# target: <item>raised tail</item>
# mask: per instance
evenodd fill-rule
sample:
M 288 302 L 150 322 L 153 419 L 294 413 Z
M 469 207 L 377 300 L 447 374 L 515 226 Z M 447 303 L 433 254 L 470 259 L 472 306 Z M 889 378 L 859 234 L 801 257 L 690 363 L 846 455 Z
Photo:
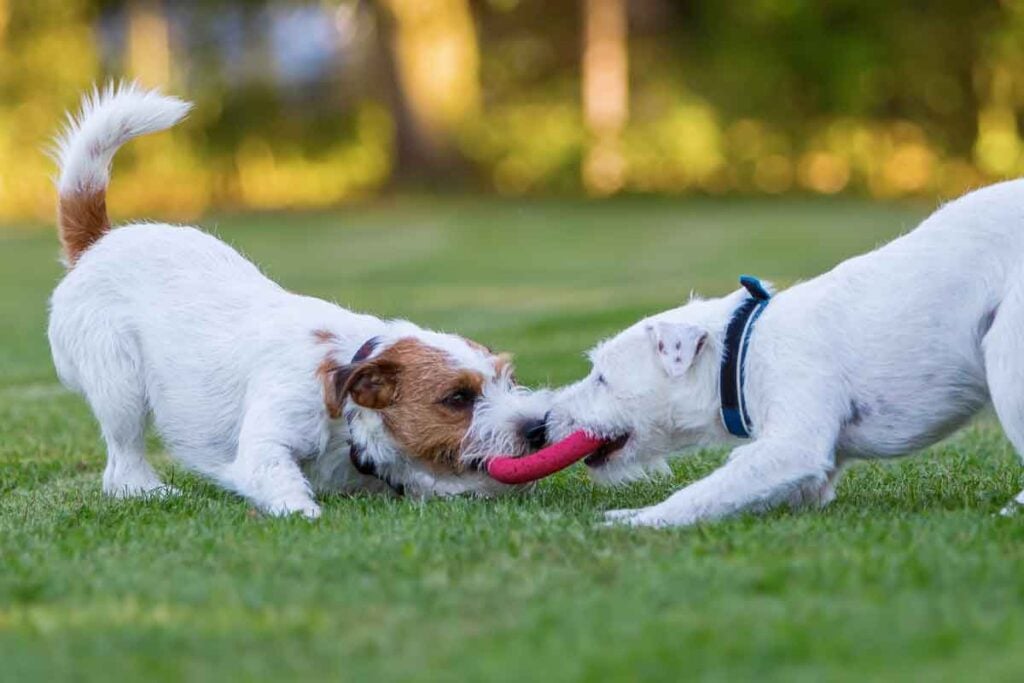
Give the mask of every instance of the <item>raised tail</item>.
M 106 207 L 106 190 L 109 183 L 110 165 L 117 149 L 132 138 L 171 127 L 188 113 L 191 104 L 130 83 L 118 85 L 111 84 L 102 90 L 96 89 L 84 97 L 79 114 L 69 116 L 66 128 L 56 140 L 56 156 L 59 166 L 58 192 L 59 196 L 58 221 L 60 239 L 68 267 L 73 266 L 82 253 L 111 229 Z

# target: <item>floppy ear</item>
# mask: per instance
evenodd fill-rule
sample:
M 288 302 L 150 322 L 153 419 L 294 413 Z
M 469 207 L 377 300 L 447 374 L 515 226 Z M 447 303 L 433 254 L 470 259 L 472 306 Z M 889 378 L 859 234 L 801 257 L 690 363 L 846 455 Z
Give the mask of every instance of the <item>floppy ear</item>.
M 379 359 L 360 363 L 340 366 L 332 370 L 329 378 L 327 402 L 329 408 L 338 415 L 347 395 L 358 405 L 377 410 L 385 408 L 392 404 L 396 393 L 398 366 L 393 362 Z
M 672 323 L 660 321 L 645 326 L 656 353 L 669 377 L 679 377 L 684 375 L 704 346 L 707 339 L 707 331 L 699 327 L 685 323 Z

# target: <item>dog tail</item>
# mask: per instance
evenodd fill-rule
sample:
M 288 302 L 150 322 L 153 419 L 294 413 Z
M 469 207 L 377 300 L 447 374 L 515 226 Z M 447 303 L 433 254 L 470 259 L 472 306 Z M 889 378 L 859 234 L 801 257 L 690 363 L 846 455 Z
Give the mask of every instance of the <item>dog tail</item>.
M 78 115 L 69 114 L 65 130 L 56 138 L 54 154 L 59 166 L 57 185 L 59 195 L 58 214 L 59 233 L 67 267 L 73 266 L 82 253 L 110 230 L 110 223 L 106 208 L 106 191 L 109 181 L 111 162 L 117 149 L 132 138 L 169 128 L 182 119 L 191 108 L 191 104 L 173 97 L 165 96 L 154 90 L 145 90 L 133 83 L 111 84 L 102 89 L 95 89 L 84 97 Z

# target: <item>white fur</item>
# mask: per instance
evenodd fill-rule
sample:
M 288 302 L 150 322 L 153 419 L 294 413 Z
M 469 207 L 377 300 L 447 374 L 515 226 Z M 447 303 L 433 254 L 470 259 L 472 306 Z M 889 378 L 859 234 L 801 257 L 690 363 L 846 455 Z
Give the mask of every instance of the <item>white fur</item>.
M 102 490 L 115 497 L 170 492 L 144 457 L 144 431 L 149 414 L 172 455 L 186 466 L 243 495 L 270 514 L 320 515 L 313 491 L 389 490 L 379 479 L 360 475 L 348 460 L 351 439 L 396 482 L 418 496 L 469 491 L 492 493 L 507 489 L 483 474 L 445 475 L 425 468 L 398 446 L 375 412 L 353 407 L 353 435 L 343 419 L 330 419 L 317 369 L 328 350 L 345 363 L 368 338 L 380 338 L 378 350 L 409 336 L 443 351 L 451 364 L 483 374 L 486 393 L 478 403 L 463 455 L 467 459 L 525 450 L 515 435 L 517 420 L 544 415 L 544 406 L 495 370 L 491 357 L 457 336 L 428 331 L 406 321 L 386 321 L 285 291 L 225 243 L 192 227 L 134 223 L 109 232 L 83 253 L 52 295 L 49 337 L 56 369 L 63 384 L 85 395 L 100 424 L 109 451 Z M 172 125 L 188 111 L 188 104 L 129 86 L 93 94 L 59 142 L 60 192 L 103 189 L 108 181 L 110 159 L 118 145 L 137 135 Z M 313 333 L 319 329 L 333 336 L 329 349 Z
M 192 105 L 177 98 L 165 96 L 156 91 L 147 91 L 132 83 L 115 84 L 111 83 L 102 90 L 95 89 L 83 99 L 80 113 L 76 116 L 69 115 L 66 129 L 56 140 L 55 153 L 60 169 L 58 189 L 62 195 L 77 191 L 102 189 L 108 185 L 110 166 L 116 150 L 128 140 L 149 133 L 169 128 L 186 116 Z
M 643 320 L 593 350 L 591 376 L 559 392 L 549 421 L 551 437 L 559 440 L 578 427 L 606 436 L 631 435 L 625 447 L 593 472 L 600 481 L 617 482 L 665 467 L 665 456 L 693 446 L 724 443 L 736 446 L 725 466 L 653 507 L 608 512 L 609 519 L 634 525 L 687 525 L 749 510 L 763 510 L 781 503 L 825 505 L 833 498 L 835 481 L 845 459 L 894 457 L 928 446 L 959 427 L 991 399 L 1006 434 L 1020 454 L 1024 449 L 1024 181 L 1016 180 L 980 189 L 942 207 L 912 232 L 871 253 L 848 260 L 827 273 L 775 295 L 755 326 L 747 356 L 745 396 L 754 431 L 752 441 L 736 440 L 724 430 L 719 415 L 718 375 L 726 325 L 746 294 L 742 289 L 720 299 L 698 300 Z M 658 353 L 659 338 L 683 340 L 681 360 Z M 706 344 L 691 343 L 706 332 Z

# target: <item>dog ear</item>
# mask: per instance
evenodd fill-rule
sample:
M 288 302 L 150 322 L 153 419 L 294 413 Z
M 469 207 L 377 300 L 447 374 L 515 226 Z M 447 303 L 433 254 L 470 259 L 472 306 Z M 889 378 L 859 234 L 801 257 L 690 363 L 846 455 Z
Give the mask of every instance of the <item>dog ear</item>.
M 686 323 L 673 323 L 659 321 L 647 325 L 646 329 L 655 351 L 669 377 L 680 377 L 685 374 L 706 343 L 708 332 L 702 328 Z
M 332 391 L 327 403 L 340 407 L 347 395 L 358 405 L 377 410 L 390 406 L 394 402 L 397 386 L 398 365 L 391 361 L 378 359 L 360 363 L 340 366 L 334 370 L 331 383 Z

